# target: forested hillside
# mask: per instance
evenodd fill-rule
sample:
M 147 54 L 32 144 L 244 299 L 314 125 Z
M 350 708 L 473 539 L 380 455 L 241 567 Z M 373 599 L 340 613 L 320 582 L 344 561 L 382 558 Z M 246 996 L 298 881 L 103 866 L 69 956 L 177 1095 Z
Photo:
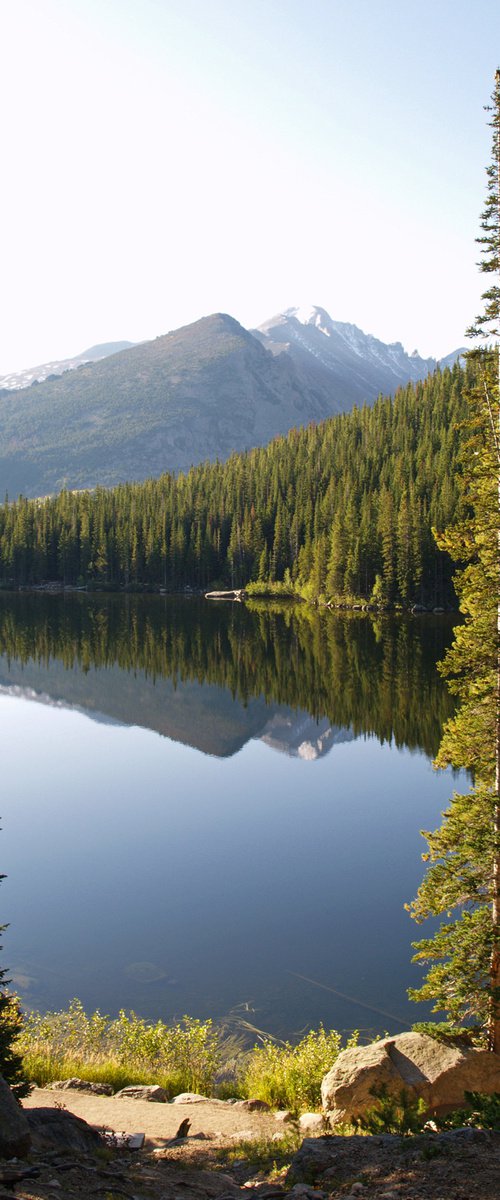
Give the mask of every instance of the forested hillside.
M 436 548 L 431 528 L 443 529 L 456 515 L 459 502 L 458 481 L 464 372 L 459 365 L 399 390 L 394 397 L 274 439 L 267 447 L 232 456 L 226 463 L 206 463 L 176 477 L 168 473 L 153 481 L 76 493 L 64 491 L 56 497 L 31 502 L 22 498 L 0 508 L 0 577 L 4 585 L 27 585 L 48 580 L 119 587 L 206 588 L 213 584 L 244 585 L 252 580 L 281 581 L 308 597 L 328 596 L 338 601 L 360 597 L 384 603 L 448 604 L 453 598 L 451 559 Z

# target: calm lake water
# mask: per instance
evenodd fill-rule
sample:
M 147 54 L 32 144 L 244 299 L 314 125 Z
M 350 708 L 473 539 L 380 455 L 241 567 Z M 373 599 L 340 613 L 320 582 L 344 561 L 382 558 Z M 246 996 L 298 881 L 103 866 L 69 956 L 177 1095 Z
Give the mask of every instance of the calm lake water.
M 64 1006 L 77 995 L 88 1008 L 114 1013 L 123 1006 L 148 1017 L 192 1015 L 248 1021 L 260 1029 L 287 1037 L 321 1021 L 338 1029 L 396 1030 L 428 1012 L 406 1000 L 406 987 L 419 983 L 421 971 L 410 963 L 412 938 L 421 936 L 402 906 L 414 895 L 423 871 L 420 829 L 435 827 L 457 781 L 430 765 L 451 703 L 434 665 L 451 639 L 451 621 L 438 617 L 389 619 L 368 615 L 317 614 L 303 608 L 282 610 L 157 597 L 26 596 L 0 596 L 0 730 L 3 780 L 1 920 L 10 922 L 2 956 L 26 1005 L 44 1009 Z

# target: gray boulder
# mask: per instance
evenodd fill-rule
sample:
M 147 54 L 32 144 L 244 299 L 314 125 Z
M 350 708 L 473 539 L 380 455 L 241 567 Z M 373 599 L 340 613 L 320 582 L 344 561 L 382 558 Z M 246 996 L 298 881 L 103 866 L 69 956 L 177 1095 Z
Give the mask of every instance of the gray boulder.
M 7 1084 L 0 1075 L 0 1158 L 22 1157 L 29 1152 L 30 1144 L 30 1131 L 26 1116 Z
M 158 1102 L 163 1103 L 167 1102 L 168 1098 L 166 1091 L 158 1085 L 131 1085 L 122 1089 L 116 1093 L 116 1098 L 143 1100 L 151 1102 Z
M 87 1092 L 96 1095 L 100 1095 L 109 1096 L 113 1095 L 113 1089 L 111 1085 L 103 1083 L 91 1082 L 82 1079 L 78 1077 L 72 1077 L 64 1080 L 54 1081 L 51 1085 L 51 1089 L 56 1090 L 77 1090 Z
M 33 1146 L 36 1151 L 56 1150 L 63 1153 L 68 1150 L 83 1153 L 92 1152 L 101 1147 L 105 1146 L 105 1141 L 99 1133 L 82 1119 L 67 1111 L 46 1107 L 27 1109 L 26 1114 Z
M 372 1091 L 384 1085 L 389 1095 L 398 1097 L 403 1089 L 415 1099 L 422 1099 L 429 1114 L 445 1112 L 464 1105 L 464 1091 L 479 1091 L 489 1094 L 500 1091 L 500 1055 L 459 1045 L 441 1042 L 427 1035 L 415 1032 L 409 1032 L 372 1043 L 343 1051 L 323 1080 L 321 1089 L 323 1109 L 332 1125 L 347 1123 L 357 1116 L 365 1114 L 376 1102 Z

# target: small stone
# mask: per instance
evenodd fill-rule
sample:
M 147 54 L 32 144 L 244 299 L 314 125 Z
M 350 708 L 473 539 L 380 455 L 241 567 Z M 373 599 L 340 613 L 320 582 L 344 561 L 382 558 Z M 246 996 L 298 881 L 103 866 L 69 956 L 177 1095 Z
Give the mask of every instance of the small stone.
M 299 1127 L 302 1132 L 319 1132 L 317 1133 L 323 1132 L 325 1125 L 325 1120 L 323 1115 L 319 1113 L 303 1113 L 299 1119 Z
M 274 1115 L 277 1122 L 284 1123 L 290 1123 L 294 1121 L 295 1117 L 292 1110 L 277 1110 Z
M 203 1095 L 189 1092 L 181 1093 L 173 1097 L 172 1103 L 177 1104 L 190 1104 L 205 1103 L 209 1102 L 209 1098 Z

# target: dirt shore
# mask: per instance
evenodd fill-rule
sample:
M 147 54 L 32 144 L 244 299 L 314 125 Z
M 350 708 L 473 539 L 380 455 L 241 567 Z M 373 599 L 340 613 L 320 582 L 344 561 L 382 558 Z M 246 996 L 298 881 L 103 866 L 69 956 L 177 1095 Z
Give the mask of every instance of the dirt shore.
M 214 1100 L 186 1104 L 149 1102 L 141 1100 L 96 1096 L 74 1090 L 55 1091 L 35 1088 L 22 1105 L 27 1108 L 53 1107 L 57 1105 L 82 1118 L 90 1124 L 120 1133 L 145 1133 L 147 1141 L 155 1144 L 173 1138 L 183 1119 L 190 1118 L 189 1138 L 200 1134 L 223 1143 L 244 1136 L 271 1136 L 281 1127 L 273 1114 L 247 1111 L 232 1104 Z

